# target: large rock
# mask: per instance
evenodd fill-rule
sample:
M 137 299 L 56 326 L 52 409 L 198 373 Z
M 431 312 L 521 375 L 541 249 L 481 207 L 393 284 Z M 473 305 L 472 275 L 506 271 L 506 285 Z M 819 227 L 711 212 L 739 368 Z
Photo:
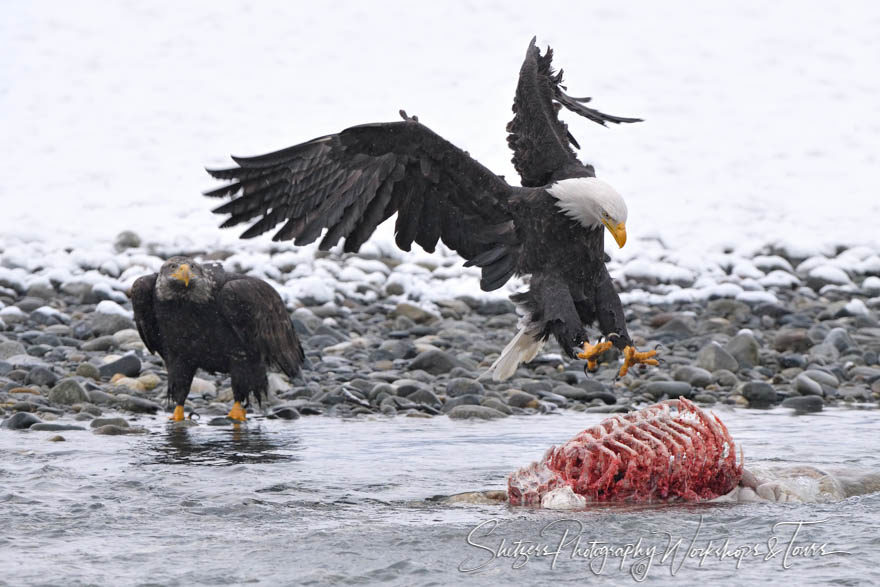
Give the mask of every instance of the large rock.
M 736 361 L 741 368 L 750 368 L 759 364 L 759 344 L 753 335 L 747 332 L 743 332 L 738 334 L 729 341 L 725 347 L 725 349 Z
M 806 395 L 804 396 L 795 396 L 787 398 L 780 404 L 784 407 L 792 408 L 800 412 L 808 413 L 813 412 L 818 412 L 822 410 L 824 406 L 824 402 L 821 397 L 814 395 Z
M 49 387 L 53 386 L 57 383 L 58 379 L 57 375 L 49 369 L 45 367 L 35 367 L 27 374 L 26 383 L 41 386 L 45 386 Z
M 702 368 L 710 372 L 713 372 L 724 369 L 730 371 L 736 371 L 739 367 L 738 361 L 725 349 L 715 342 L 711 342 L 700 350 L 697 357 L 697 365 Z
M 66 378 L 60 381 L 53 387 L 49 393 L 48 398 L 51 403 L 70 405 L 78 403 L 84 403 L 90 401 L 89 395 L 76 379 Z
M 538 399 L 533 395 L 523 391 L 514 389 L 508 392 L 507 402 L 511 407 L 524 408 L 529 407 L 534 408 L 538 408 Z
M 641 387 L 639 390 L 657 400 L 664 396 L 664 395 L 671 399 L 675 399 L 679 397 L 691 398 L 694 392 L 690 384 L 686 382 L 674 381 L 652 381 Z
M 95 313 L 90 324 L 92 330 L 99 335 L 111 335 L 122 330 L 135 328 L 134 322 L 126 316 L 113 313 Z
M 448 412 L 449 419 L 479 419 L 488 420 L 502 418 L 508 416 L 505 413 L 487 406 L 477 405 L 458 405 Z
M 26 348 L 21 342 L 8 340 L 6 341 L 0 342 L 0 360 L 5 360 L 18 355 L 26 355 Z
M 138 357 L 132 354 L 128 354 L 123 356 L 116 360 L 100 366 L 99 371 L 103 378 L 111 377 L 117 374 L 121 374 L 127 377 L 135 377 L 140 373 L 141 367 L 141 362 Z
M 813 345 L 806 329 L 802 328 L 786 328 L 777 332 L 774 342 L 775 349 L 780 352 L 791 351 L 802 353 L 808 351 Z
M 823 394 L 823 390 L 822 385 L 803 373 L 801 373 L 794 378 L 794 387 L 797 392 L 802 395 L 812 395 L 821 397 Z
M 467 394 L 475 394 L 480 395 L 484 393 L 484 388 L 482 384 L 476 380 L 465 378 L 452 378 L 447 384 L 445 392 L 448 397 L 455 397 Z
M 446 373 L 457 367 L 464 367 L 464 365 L 449 353 L 438 349 L 421 352 L 409 365 L 409 370 L 423 370 L 434 375 Z
M 694 387 L 704 388 L 711 384 L 713 380 L 712 373 L 703 368 L 685 365 L 676 369 L 673 376 L 676 381 L 683 381 L 687 382 Z
M 121 409 L 136 413 L 155 413 L 162 410 L 162 406 L 155 402 L 145 399 L 125 394 L 116 395 L 116 404 Z
M 407 302 L 401 302 L 396 307 L 392 315 L 396 317 L 399 316 L 404 316 L 417 323 L 426 323 L 435 321 L 439 319 L 439 316 L 415 305 Z
M 774 388 L 769 383 L 758 381 L 752 381 L 745 384 L 742 389 L 742 394 L 749 402 L 749 407 L 768 407 L 778 403 L 778 395 Z
M 0 428 L 11 429 L 27 429 L 36 424 L 40 423 L 41 421 L 38 417 L 28 412 L 19 412 L 3 420 L 0 424 Z

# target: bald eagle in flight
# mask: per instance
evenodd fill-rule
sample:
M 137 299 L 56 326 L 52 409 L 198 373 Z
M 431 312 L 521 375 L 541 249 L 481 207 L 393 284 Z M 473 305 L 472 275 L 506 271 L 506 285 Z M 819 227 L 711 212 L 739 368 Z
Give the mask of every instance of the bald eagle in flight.
M 157 273 L 141 277 L 132 285 L 131 296 L 137 329 L 148 350 L 159 354 L 164 360 L 168 373 L 168 396 L 176 404 L 171 420 L 184 420 L 184 404 L 197 369 L 230 374 L 234 403 L 227 417 L 236 420 L 246 420 L 246 412 L 242 406 L 253 392 L 259 404 L 266 395 L 268 385 L 266 367 L 273 364 L 292 378 L 297 374 L 304 360 L 304 354 L 281 297 L 268 283 L 254 277 L 227 273 L 218 265 L 209 264 L 201 265 L 187 257 L 177 256 L 167 260 Z
M 613 345 L 625 353 L 621 374 L 635 363 L 657 364 L 652 351 L 637 353 L 628 334 L 621 302 L 606 268 L 603 244 L 605 228 L 621 248 L 626 242 L 627 207 L 622 197 L 606 182 L 595 177 L 594 168 L 579 161 L 571 147 L 581 148 L 557 114 L 562 106 L 599 124 L 637 122 L 641 119 L 612 116 L 586 106 L 590 98 L 574 98 L 565 93 L 561 74 L 551 69 L 552 49 L 542 55 L 532 39 L 521 68 L 507 138 L 522 186 L 513 186 L 402 110 L 403 121 L 359 125 L 269 154 L 253 157 L 233 157 L 237 167 L 207 170 L 212 176 L 231 182 L 204 194 L 210 197 L 235 196 L 213 212 L 229 215 L 222 228 L 257 220 L 240 237 L 255 237 L 283 223 L 272 240 L 293 240 L 298 246 L 312 243 L 327 229 L 318 248 L 325 251 L 344 238 L 344 251 L 355 253 L 381 223 L 397 212 L 395 232 L 397 246 L 408 251 L 414 241 L 430 253 L 441 241 L 481 270 L 481 288 L 487 292 L 499 288 L 514 275 L 530 275 L 529 290 L 511 297 L 524 314 L 519 331 L 487 372 L 497 381 L 511 377 L 520 363 L 532 360 L 552 334 L 568 357 L 586 358 L 588 368 L 596 369 L 596 357 Z M 596 322 L 606 340 L 590 345 L 585 326 Z

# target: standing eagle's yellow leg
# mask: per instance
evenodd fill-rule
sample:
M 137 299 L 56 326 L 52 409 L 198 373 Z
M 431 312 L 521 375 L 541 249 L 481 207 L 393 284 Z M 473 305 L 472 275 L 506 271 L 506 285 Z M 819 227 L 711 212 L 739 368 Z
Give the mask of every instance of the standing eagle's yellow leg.
M 227 415 L 227 418 L 240 421 L 246 421 L 246 413 L 244 409 L 239 402 L 235 401 L 231 409 Z
M 657 354 L 657 350 L 653 350 L 642 352 L 637 351 L 634 346 L 627 346 L 624 350 L 624 362 L 620 369 L 618 376 L 623 377 L 627 373 L 629 368 L 636 364 L 652 365 L 656 366 L 660 364 L 657 359 L 650 358 Z
M 175 408 L 173 413 L 169 420 L 177 422 L 183 421 L 185 417 L 184 412 L 184 406 L 178 404 Z
M 598 355 L 608 350 L 612 347 L 612 343 L 608 340 L 603 342 L 598 342 L 596 345 L 592 345 L 588 342 L 584 342 L 583 347 L 583 351 L 577 354 L 578 358 L 587 360 L 587 369 L 592 372 L 598 368 L 598 364 L 596 358 Z

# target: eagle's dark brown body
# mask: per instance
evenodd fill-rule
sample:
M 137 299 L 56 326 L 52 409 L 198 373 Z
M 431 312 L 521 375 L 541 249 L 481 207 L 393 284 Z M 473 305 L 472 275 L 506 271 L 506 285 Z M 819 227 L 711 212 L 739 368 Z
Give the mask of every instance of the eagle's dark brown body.
M 259 403 L 267 392 L 267 367 L 275 366 L 291 376 L 296 375 L 305 357 L 281 298 L 269 284 L 253 277 L 226 273 L 220 266 L 200 265 L 187 258 L 175 257 L 165 263 L 159 273 L 142 277 L 134 283 L 131 293 L 137 327 L 148 349 L 159 354 L 165 362 L 169 377 L 168 394 L 178 407 L 184 404 L 197 368 L 212 372 L 230 373 L 235 402 L 246 402 L 252 392 Z M 185 264 L 193 277 L 185 284 L 172 276 Z

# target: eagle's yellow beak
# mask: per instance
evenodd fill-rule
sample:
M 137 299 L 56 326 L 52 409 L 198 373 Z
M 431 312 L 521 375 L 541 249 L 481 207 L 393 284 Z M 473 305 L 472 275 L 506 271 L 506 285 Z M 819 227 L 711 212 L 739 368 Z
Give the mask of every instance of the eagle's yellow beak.
M 177 270 L 170 275 L 171 277 L 180 281 L 183 281 L 185 286 L 188 287 L 190 280 L 193 275 L 188 264 L 181 264 Z
M 602 220 L 603 223 L 612 235 L 621 249 L 625 245 L 627 238 L 625 223 L 621 222 L 614 226 L 609 220 Z

